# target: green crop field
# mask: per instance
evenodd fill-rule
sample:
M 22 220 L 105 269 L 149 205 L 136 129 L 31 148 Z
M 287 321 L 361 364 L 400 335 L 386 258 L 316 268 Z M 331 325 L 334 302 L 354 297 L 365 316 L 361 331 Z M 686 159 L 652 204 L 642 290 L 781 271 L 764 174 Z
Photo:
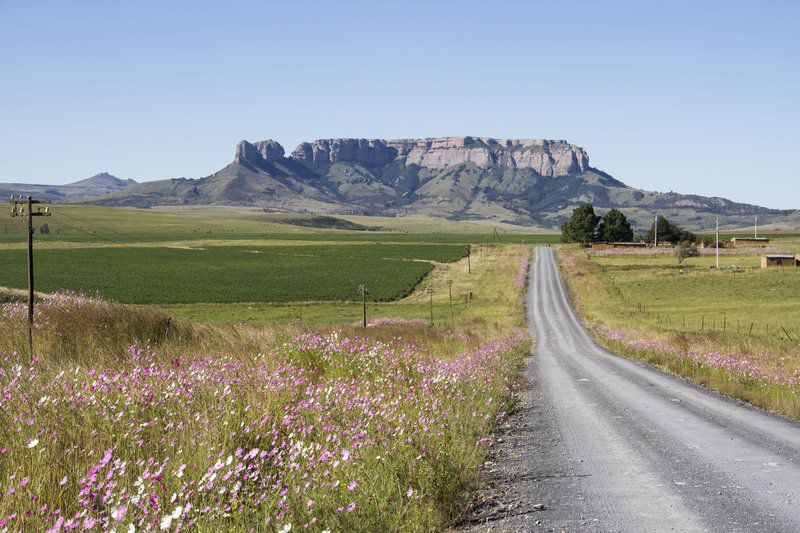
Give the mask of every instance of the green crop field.
M 150 247 L 125 247 L 42 249 L 36 251 L 37 289 L 46 292 L 68 289 L 92 293 L 99 291 L 103 296 L 120 302 L 164 304 L 205 302 L 210 303 L 318 301 L 352 300 L 359 284 L 366 284 L 370 289 L 369 299 L 377 301 L 393 300 L 409 294 L 436 262 L 453 262 L 467 254 L 467 247 L 462 245 L 420 244 L 342 244 L 328 245 L 288 246 L 231 246 L 202 248 Z M 25 251 L 21 249 L 0 250 L 0 259 L 4 266 L 0 274 L 0 285 L 15 288 L 26 287 Z

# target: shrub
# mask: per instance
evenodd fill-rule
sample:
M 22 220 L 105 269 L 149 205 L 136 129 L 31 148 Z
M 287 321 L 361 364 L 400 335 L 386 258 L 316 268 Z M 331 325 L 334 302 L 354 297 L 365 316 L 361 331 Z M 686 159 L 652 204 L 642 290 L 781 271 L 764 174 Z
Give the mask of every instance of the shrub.
M 693 257 L 698 257 L 700 254 L 696 244 L 692 242 L 686 241 L 682 241 L 675 247 L 674 253 L 679 264 L 688 258 Z

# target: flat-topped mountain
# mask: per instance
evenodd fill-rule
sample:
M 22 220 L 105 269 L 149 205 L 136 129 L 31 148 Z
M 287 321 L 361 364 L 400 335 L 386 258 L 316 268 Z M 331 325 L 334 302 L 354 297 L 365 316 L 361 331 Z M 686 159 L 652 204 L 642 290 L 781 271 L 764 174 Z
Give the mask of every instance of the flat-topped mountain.
M 482 219 L 551 228 L 559 227 L 578 203 L 591 202 L 602 211 L 615 206 L 624 209 L 640 230 L 648 226 L 655 211 L 691 229 L 709 229 L 718 215 L 725 226 L 751 225 L 753 215 L 759 215 L 761 223 L 795 224 L 798 212 L 772 209 L 716 198 L 647 191 L 628 186 L 591 165 L 586 150 L 563 140 L 500 139 L 467 136 L 414 139 L 321 139 L 300 144 L 289 154 L 278 141 L 238 142 L 231 163 L 215 173 L 200 179 L 179 178 L 139 183 L 110 180 L 99 175 L 86 180 L 96 186 L 119 187 L 100 195 L 71 197 L 66 200 L 116 206 L 195 205 L 226 205 L 257 206 L 273 212 L 301 212 L 327 214 L 425 215 L 454 219 Z

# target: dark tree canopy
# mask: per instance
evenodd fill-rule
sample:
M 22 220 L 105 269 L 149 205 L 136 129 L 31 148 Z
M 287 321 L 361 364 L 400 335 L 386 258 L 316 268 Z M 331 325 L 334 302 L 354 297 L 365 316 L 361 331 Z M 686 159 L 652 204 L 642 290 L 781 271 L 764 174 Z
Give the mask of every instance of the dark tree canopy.
M 693 233 L 669 222 L 664 216 L 658 216 L 658 242 L 668 242 L 673 245 L 682 242 L 696 243 L 698 240 L 697 236 Z M 654 230 L 655 224 L 652 224 L 646 236 L 646 241 L 650 242 L 654 242 L 655 232 Z
M 562 226 L 562 240 L 569 243 L 571 242 L 587 244 L 595 241 L 597 237 L 596 230 L 600 218 L 595 213 L 592 204 L 588 203 L 584 203 L 573 210 L 572 218 Z
M 619 210 L 615 208 L 607 212 L 603 218 L 598 230 L 598 240 L 608 242 L 629 242 L 633 240 L 633 230 L 625 215 Z

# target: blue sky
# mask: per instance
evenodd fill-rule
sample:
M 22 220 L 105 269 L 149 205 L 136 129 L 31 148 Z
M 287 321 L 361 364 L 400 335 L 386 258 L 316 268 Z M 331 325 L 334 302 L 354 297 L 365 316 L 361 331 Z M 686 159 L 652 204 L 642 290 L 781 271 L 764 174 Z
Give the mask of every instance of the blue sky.
M 0 181 L 63 183 L 107 170 L 121 177 L 139 180 L 206 176 L 230 162 L 238 140 L 276 139 L 290 152 L 300 141 L 326 137 L 418 137 L 454 135 L 566 139 L 587 149 L 591 164 L 632 185 L 653 190 L 716 195 L 772 207 L 800 208 L 797 190 L 800 162 L 800 60 L 800 2 L 486 2 L 179 2 L 33 2 L 0 0 Z

